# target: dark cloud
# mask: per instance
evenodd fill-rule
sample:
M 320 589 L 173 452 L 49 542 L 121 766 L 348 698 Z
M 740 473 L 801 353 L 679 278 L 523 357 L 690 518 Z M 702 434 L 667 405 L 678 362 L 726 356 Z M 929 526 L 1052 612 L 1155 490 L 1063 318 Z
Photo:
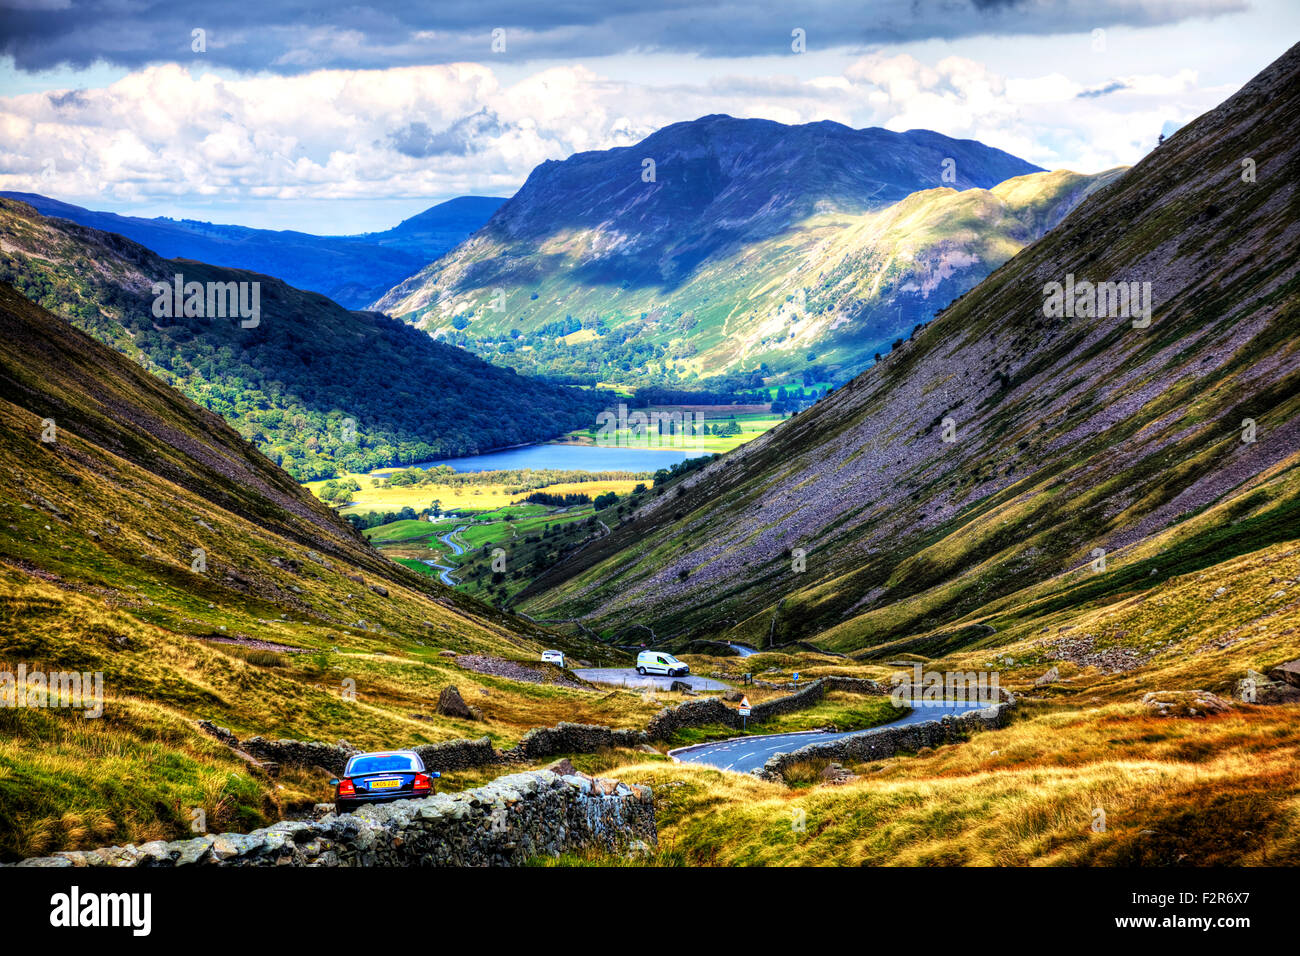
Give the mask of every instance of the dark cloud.
M 459 119 L 443 130 L 434 133 L 425 122 L 413 122 L 389 135 L 390 144 L 396 151 L 412 158 L 422 159 L 437 156 L 465 156 L 482 149 L 489 140 L 500 135 L 506 130 L 495 116 L 486 110 Z
M 255 4 L 220 4 L 205 0 L 70 0 L 66 9 L 46 0 L 0 0 L 0 54 L 11 56 L 20 70 L 35 71 L 66 65 L 83 68 L 99 61 L 132 68 L 159 62 L 202 62 L 219 67 L 290 74 L 321 68 L 371 68 L 464 61 L 563 59 L 636 51 L 667 51 L 716 57 L 789 54 L 792 28 L 805 30 L 808 49 L 874 46 L 920 39 L 951 39 L 978 34 L 1043 35 L 1087 32 L 1099 27 L 1158 25 L 1246 9 L 1247 0 L 1192 0 L 1174 5 L 1161 0 L 895 0 L 810 0 L 724 0 L 713 5 L 690 0 L 562 0 L 542 3 L 519 0 L 477 0 L 457 3 L 396 0 L 312 4 L 297 0 L 262 0 Z M 192 31 L 206 30 L 206 52 L 192 51 Z M 492 31 L 505 30 L 506 51 L 492 51 Z
M 1097 88 L 1082 91 L 1077 94 L 1076 98 L 1098 98 L 1114 92 L 1129 88 L 1129 84 L 1116 80 Z
M 57 108 L 69 107 L 74 109 L 86 106 L 86 97 L 83 90 L 70 90 L 65 92 L 46 94 L 51 104 Z

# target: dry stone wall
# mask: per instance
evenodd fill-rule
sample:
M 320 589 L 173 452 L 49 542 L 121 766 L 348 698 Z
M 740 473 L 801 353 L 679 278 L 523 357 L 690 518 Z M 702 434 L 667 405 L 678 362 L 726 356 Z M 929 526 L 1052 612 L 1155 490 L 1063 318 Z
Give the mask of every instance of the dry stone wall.
M 931 747 L 966 739 L 975 731 L 998 728 L 1006 724 L 1012 704 L 1000 703 L 983 709 L 900 727 L 883 729 L 824 743 L 810 744 L 788 753 L 776 753 L 756 774 L 764 779 L 780 781 L 784 770 L 793 765 L 811 760 L 826 759 L 838 762 L 879 760 L 904 751 L 916 751 L 923 747 Z
M 651 788 L 575 775 L 561 777 L 546 770 L 504 776 L 479 789 L 382 804 L 316 821 L 287 821 L 246 834 L 207 835 L 187 840 L 67 852 L 23 861 L 16 866 L 41 867 L 305 866 L 328 867 L 375 866 L 497 866 L 522 864 L 535 857 L 592 848 L 615 853 L 652 847 L 658 841 Z
M 647 726 L 646 733 L 650 739 L 669 739 L 679 730 L 686 727 L 721 724 L 739 729 L 743 725 L 737 709 L 726 705 L 718 697 L 690 701 L 662 710 L 652 718 Z M 803 689 L 792 694 L 754 705 L 751 709 L 749 724 L 760 723 L 773 717 L 811 707 L 823 699 L 830 691 L 844 691 L 863 694 L 884 695 L 889 693 L 874 680 L 829 676 L 814 680 Z
M 498 751 L 487 736 L 473 740 L 463 739 L 412 747 L 428 769 L 444 772 L 541 759 L 568 753 L 590 753 L 613 747 L 631 747 L 648 742 L 648 735 L 642 730 L 613 729 L 607 726 L 562 722 L 554 727 L 536 728 L 527 732 L 516 747 L 506 751 Z M 258 736 L 242 742 L 227 729 L 202 720 L 198 724 L 203 730 L 237 751 L 241 751 L 266 764 L 316 767 L 341 776 L 349 758 L 361 751 L 344 741 L 334 745 L 318 742 L 307 742 L 289 739 L 269 740 Z

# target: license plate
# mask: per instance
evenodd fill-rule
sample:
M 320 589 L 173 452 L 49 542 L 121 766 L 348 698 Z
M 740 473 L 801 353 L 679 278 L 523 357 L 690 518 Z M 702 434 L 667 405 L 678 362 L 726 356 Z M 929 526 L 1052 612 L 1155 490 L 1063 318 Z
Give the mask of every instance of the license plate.
M 391 789 L 398 788 L 402 785 L 400 780 L 383 780 L 379 781 L 375 781 L 370 784 L 370 789 Z

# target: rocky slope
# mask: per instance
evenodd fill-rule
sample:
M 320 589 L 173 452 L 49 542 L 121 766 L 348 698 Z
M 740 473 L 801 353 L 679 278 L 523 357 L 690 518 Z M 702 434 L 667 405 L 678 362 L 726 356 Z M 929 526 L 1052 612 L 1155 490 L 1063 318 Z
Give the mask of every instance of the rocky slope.
M 582 154 L 540 166 L 478 234 L 392 290 L 374 306 L 521 370 L 569 374 L 590 382 L 617 377 L 674 382 L 756 369 L 801 370 L 814 362 L 861 369 L 881 342 L 927 318 L 1052 224 L 1103 178 L 1058 175 L 1035 181 L 1036 167 L 989 147 L 924 131 L 855 130 L 828 121 L 800 126 L 713 116 L 664 128 L 635 146 Z M 986 192 L 1014 177 L 1030 177 L 1016 187 Z
M 574 617 L 610 635 L 641 623 L 666 636 L 724 636 L 754 644 L 808 637 L 834 648 L 937 651 L 993 640 L 1004 618 L 1149 591 L 1175 576 L 1297 536 L 1300 447 L 1299 211 L 1296 191 L 1300 152 L 1292 133 L 1300 117 L 1300 48 L 1296 46 L 1220 107 L 1190 123 L 1120 179 L 1084 200 L 1056 229 L 1012 259 L 879 364 L 797 417 L 668 489 L 608 537 L 571 556 L 532 587 L 524 607 L 543 618 Z M 1060 317 L 1044 315 L 1050 285 L 1069 278 L 1151 283 L 1150 325 L 1119 315 Z

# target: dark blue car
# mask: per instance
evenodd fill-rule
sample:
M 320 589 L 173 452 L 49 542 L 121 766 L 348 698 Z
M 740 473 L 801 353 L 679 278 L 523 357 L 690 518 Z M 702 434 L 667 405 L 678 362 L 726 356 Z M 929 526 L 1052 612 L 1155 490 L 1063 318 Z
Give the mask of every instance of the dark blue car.
M 434 791 L 433 780 L 441 777 L 439 772 L 426 770 L 419 756 L 412 751 L 390 751 L 359 754 L 349 759 L 342 777 L 330 782 L 335 786 L 335 808 L 338 813 L 349 812 L 367 804 L 427 796 Z

